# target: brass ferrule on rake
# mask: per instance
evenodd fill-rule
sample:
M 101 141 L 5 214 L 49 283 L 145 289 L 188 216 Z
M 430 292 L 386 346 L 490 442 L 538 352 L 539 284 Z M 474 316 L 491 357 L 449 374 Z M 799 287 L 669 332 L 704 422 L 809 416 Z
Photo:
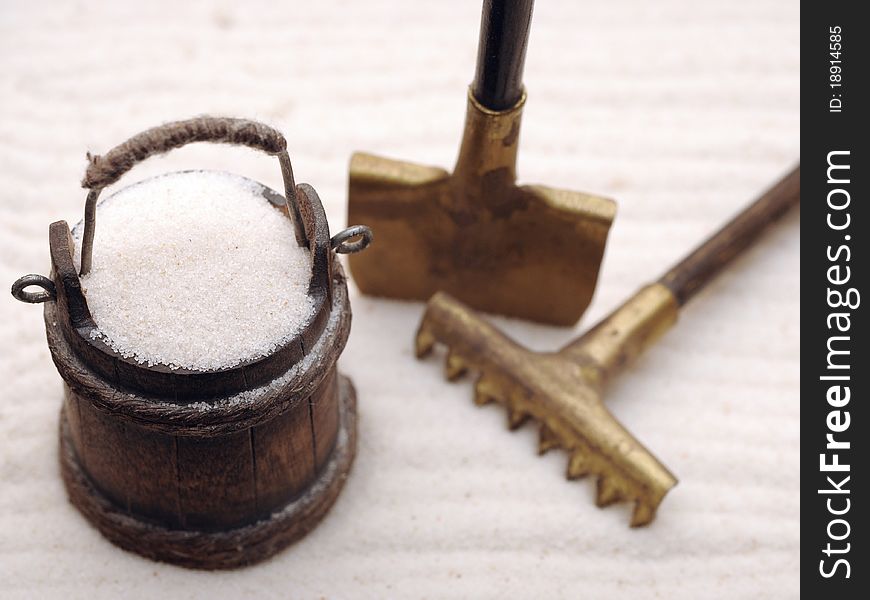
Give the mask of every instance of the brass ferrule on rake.
M 368 222 L 379 239 L 366 254 L 351 257 L 348 264 L 362 293 L 405 299 L 428 300 L 436 291 L 446 291 L 479 310 L 559 325 L 571 325 L 579 319 L 591 300 L 616 206 L 611 200 L 578 192 L 516 183 L 516 166 L 522 111 L 526 100 L 521 75 L 531 13 L 532 0 L 485 0 L 477 76 L 469 89 L 464 133 L 454 171 L 356 152 L 350 163 L 348 219 Z
M 540 424 L 540 452 L 561 446 L 569 455 L 567 474 L 569 480 L 591 474 L 597 477 L 597 504 L 602 507 L 621 500 L 635 502 L 631 526 L 641 526 L 651 522 L 662 499 L 678 480 L 627 430 L 607 410 L 602 399 L 604 387 L 676 322 L 679 309 L 730 261 L 753 242 L 767 226 L 800 201 L 799 166 L 655 283 L 646 286 L 585 334 L 555 353 L 534 353 L 508 338 L 468 307 L 442 292 L 430 298 L 416 337 L 416 352 L 419 358 L 429 353 L 436 342 L 447 345 L 446 374 L 451 381 L 469 370 L 480 374 L 475 386 L 475 402 L 481 405 L 494 401 L 505 404 L 512 430 L 531 417 Z

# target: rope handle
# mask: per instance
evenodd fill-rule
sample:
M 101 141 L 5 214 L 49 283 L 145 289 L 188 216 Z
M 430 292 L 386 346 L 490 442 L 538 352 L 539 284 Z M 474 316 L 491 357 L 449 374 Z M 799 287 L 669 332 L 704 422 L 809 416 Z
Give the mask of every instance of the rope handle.
M 293 215 L 297 241 L 301 245 L 309 245 L 301 216 L 296 186 L 284 136 L 277 130 L 263 123 L 245 119 L 205 116 L 185 120 L 172 122 L 146 130 L 136 135 L 102 155 L 88 155 L 89 162 L 81 186 L 89 190 L 85 207 L 84 230 L 82 246 L 80 275 L 85 275 L 91 270 L 92 262 L 97 200 L 103 188 L 116 182 L 135 165 L 151 156 L 164 153 L 197 142 L 222 143 L 245 146 L 278 157 L 283 177 L 288 211 Z
M 151 156 L 164 153 L 195 142 L 213 142 L 247 146 L 274 156 L 286 151 L 286 140 L 280 132 L 265 124 L 245 119 L 203 116 L 187 120 L 171 122 L 147 130 L 133 136 L 104 155 L 88 155 L 89 163 L 81 186 L 91 190 L 105 187 L 114 183 L 135 165 Z

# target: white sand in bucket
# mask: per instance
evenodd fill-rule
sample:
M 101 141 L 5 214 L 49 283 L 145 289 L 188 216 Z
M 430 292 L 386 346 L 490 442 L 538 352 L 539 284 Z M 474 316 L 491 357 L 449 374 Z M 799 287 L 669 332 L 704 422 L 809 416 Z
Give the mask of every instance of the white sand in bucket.
M 98 205 L 92 271 L 81 280 L 100 337 L 120 354 L 149 366 L 157 364 L 202 371 L 228 368 L 269 354 L 296 334 L 313 310 L 312 300 L 307 294 L 311 268 L 310 251 L 297 245 L 292 222 L 260 193 L 265 188 L 256 182 L 226 173 L 199 171 L 167 174 L 124 188 Z M 78 262 L 83 229 L 80 225 L 75 232 Z

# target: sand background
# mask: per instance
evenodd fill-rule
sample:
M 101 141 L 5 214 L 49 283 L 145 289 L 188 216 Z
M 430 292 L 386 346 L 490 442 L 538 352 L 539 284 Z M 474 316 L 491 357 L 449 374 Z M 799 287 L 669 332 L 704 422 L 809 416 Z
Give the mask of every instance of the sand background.
M 56 431 L 62 388 L 46 347 L 41 310 L 0 295 L 0 581 L 4 598 L 544 598 L 794 598 L 799 592 L 799 216 L 797 210 L 686 309 L 679 325 L 609 391 L 609 406 L 680 478 L 650 528 L 630 530 L 628 506 L 596 509 L 592 481 L 565 482 L 565 457 L 556 451 L 539 459 L 533 427 L 508 434 L 503 410 L 473 407 L 470 383 L 447 384 L 435 359 L 422 364 L 412 359 L 411 340 L 423 305 L 362 298 L 353 289 L 354 329 L 340 366 L 357 384 L 360 400 L 360 447 L 353 473 L 333 512 L 307 539 L 267 563 L 237 572 L 210 574 L 150 562 L 111 546 L 67 503 L 58 473 Z M 316 186 L 335 230 L 345 225 L 347 161 L 355 148 L 450 167 L 462 128 L 466 87 L 473 73 L 480 3 L 371 0 L 364 2 L 0 2 L 0 283 L 48 269 L 48 223 L 80 220 L 85 196 L 79 185 L 86 150 L 101 152 L 154 123 L 205 113 L 258 117 L 286 132 L 298 180 Z M 579 328 L 587 326 L 656 275 L 799 159 L 799 6 L 786 0 L 611 2 L 540 1 L 533 22 L 525 79 L 529 91 L 518 170 L 523 181 L 603 193 L 620 202 L 596 298 Z M 164 171 L 200 167 L 231 170 L 279 188 L 277 163 L 246 150 L 200 145 L 146 163 L 126 177 L 127 183 Z M 530 347 L 554 350 L 575 332 L 497 319 L 497 323 Z

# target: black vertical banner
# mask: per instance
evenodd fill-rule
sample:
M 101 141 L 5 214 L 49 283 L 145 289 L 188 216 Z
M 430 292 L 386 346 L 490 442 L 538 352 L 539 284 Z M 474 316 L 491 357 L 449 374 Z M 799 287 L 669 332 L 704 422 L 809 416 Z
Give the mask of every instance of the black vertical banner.
M 870 236 L 868 148 L 870 98 L 867 93 L 867 78 L 870 73 L 867 51 L 870 25 L 859 13 L 866 13 L 864 3 L 816 2 L 802 4 L 801 35 L 801 270 L 801 455 L 801 588 L 808 598 L 867 598 L 870 593 L 870 566 L 867 549 L 870 539 L 867 529 L 870 437 L 867 408 L 870 374 L 868 308 L 870 293 L 866 285 L 869 260 L 866 237 Z

